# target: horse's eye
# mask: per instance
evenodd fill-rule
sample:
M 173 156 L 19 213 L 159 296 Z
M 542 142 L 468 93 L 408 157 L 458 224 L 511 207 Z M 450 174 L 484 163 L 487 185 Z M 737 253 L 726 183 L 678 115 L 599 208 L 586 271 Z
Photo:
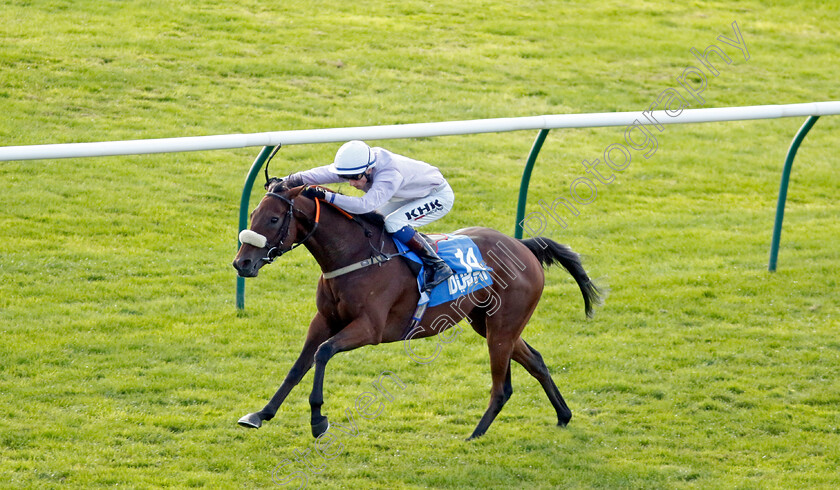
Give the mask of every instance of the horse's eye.
M 279 218 L 278 217 L 275 217 L 271 218 L 271 223 L 274 224 L 278 223 L 279 222 Z

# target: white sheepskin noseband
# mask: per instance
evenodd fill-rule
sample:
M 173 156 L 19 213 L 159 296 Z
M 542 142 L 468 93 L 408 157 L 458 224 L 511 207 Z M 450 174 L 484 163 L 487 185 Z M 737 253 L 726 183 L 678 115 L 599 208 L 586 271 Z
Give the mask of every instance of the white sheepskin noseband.
M 267 238 L 264 236 L 251 230 L 246 229 L 241 231 L 239 235 L 239 241 L 259 248 L 264 248 L 267 243 Z

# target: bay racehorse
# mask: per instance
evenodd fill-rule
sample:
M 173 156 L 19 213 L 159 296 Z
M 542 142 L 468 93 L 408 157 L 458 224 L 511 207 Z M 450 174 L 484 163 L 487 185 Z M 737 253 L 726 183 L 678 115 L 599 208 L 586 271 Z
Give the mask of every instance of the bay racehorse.
M 316 302 L 317 312 L 311 321 L 301 353 L 276 393 L 262 410 L 241 417 L 239 425 L 258 429 L 263 422 L 272 419 L 287 396 L 314 364 L 315 370 L 313 387 L 310 395 L 312 435 L 317 438 L 329 428 L 327 417 L 321 413 L 326 363 L 336 354 L 364 346 L 436 335 L 466 317 L 475 332 L 487 339 L 492 377 L 489 405 L 469 439 L 485 433 L 512 393 L 510 359 L 522 365 L 542 386 L 556 412 L 559 426 L 566 426 L 572 414 L 551 377 L 541 355 L 521 338 L 521 334 L 537 305 L 544 286 L 544 268 L 558 262 L 572 275 L 582 292 L 587 316 L 592 316 L 593 306 L 601 302 L 601 292 L 589 279 L 577 254 L 566 246 L 544 238 L 517 240 L 489 228 L 473 227 L 459 230 L 453 233 L 471 237 L 478 247 L 485 262 L 493 271 L 491 286 L 473 291 L 456 305 L 445 303 L 428 309 L 419 325 L 411 321 L 420 297 L 414 272 L 406 259 L 398 258 L 396 247 L 383 228 L 383 217 L 376 213 L 354 216 L 321 201 L 301 196 L 302 187 L 289 189 L 282 182 L 273 184 L 251 215 L 251 229 L 241 234 L 242 243 L 233 264 L 241 277 L 255 277 L 262 266 L 301 244 L 307 248 L 324 272 L 317 285 Z

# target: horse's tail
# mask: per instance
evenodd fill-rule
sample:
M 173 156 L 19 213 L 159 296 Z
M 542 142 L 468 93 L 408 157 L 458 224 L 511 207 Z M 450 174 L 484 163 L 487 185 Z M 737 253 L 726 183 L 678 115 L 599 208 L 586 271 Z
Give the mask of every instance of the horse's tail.
M 602 305 L 605 297 L 605 292 L 600 289 L 591 281 L 583 267 L 579 255 L 567 246 L 545 238 L 532 238 L 519 241 L 530 250 L 545 268 L 557 263 L 561 265 L 570 273 L 577 283 L 584 298 L 586 315 L 591 318 L 594 314 L 593 307 Z

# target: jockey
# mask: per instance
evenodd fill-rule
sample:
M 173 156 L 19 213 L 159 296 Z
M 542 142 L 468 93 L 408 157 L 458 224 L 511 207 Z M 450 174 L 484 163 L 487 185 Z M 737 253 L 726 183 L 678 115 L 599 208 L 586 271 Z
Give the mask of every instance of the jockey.
M 353 187 L 365 192 L 364 196 L 356 197 L 333 193 L 314 187 L 306 187 L 301 195 L 311 198 L 319 198 L 351 213 L 360 214 L 377 211 L 385 216 L 385 230 L 419 256 L 425 266 L 426 271 L 424 292 L 428 292 L 454 274 L 452 270 L 437 254 L 427 237 L 417 232 L 414 228 L 430 223 L 446 215 L 452 208 L 454 201 L 454 193 L 439 169 L 424 162 L 408 158 L 378 147 L 372 148 L 362 141 L 354 140 L 342 145 L 331 164 L 291 174 L 284 180 L 289 188 L 304 185 L 316 185 L 343 182 L 348 182 Z

